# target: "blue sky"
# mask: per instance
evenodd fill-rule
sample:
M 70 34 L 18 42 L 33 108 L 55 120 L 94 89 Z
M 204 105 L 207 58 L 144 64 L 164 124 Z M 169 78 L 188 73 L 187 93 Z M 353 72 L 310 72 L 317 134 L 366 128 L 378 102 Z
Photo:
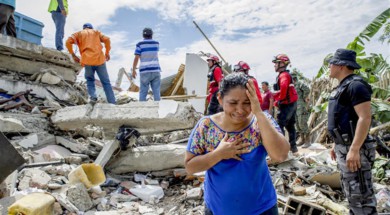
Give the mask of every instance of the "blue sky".
M 124 67 L 128 72 L 133 62 L 135 43 L 141 39 L 141 32 L 144 27 L 152 27 L 155 33 L 154 38 L 161 43 L 160 61 L 163 72 L 163 77 L 176 73 L 180 65 L 185 62 L 186 53 L 215 53 L 211 47 L 195 27 L 192 21 L 196 21 L 218 49 L 222 55 L 230 64 L 234 64 L 241 60 L 248 62 L 251 67 L 250 73 L 260 81 L 274 82 L 276 75 L 271 62 L 272 57 L 280 53 L 285 53 L 289 55 L 293 66 L 299 69 L 310 78 L 315 76 L 322 63 L 323 58 L 329 53 L 333 53 L 337 48 L 345 47 L 364 27 L 389 6 L 389 1 L 383 0 L 318 0 L 314 1 L 300 0 L 289 1 L 285 0 L 276 1 L 272 0 L 223 0 L 219 1 L 207 0 L 150 0 L 146 1 L 134 0 L 78 0 L 69 0 L 70 10 L 65 31 L 65 39 L 73 33 L 80 30 L 83 23 L 90 22 L 98 29 L 111 38 L 112 46 L 111 59 L 107 64 L 112 84 L 120 67 Z M 43 46 L 54 47 L 54 38 L 55 28 L 50 15 L 47 11 L 49 0 L 17 0 L 16 11 L 43 22 L 45 26 L 43 30 Z M 389 47 L 380 43 L 375 38 L 367 46 L 367 52 L 383 53 L 385 57 L 389 56 Z M 121 87 L 127 88 L 129 84 L 125 79 Z

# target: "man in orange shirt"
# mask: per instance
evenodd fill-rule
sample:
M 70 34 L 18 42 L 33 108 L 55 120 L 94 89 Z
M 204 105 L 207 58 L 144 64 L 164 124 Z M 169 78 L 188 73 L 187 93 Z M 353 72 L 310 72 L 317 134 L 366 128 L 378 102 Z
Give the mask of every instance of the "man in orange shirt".
M 109 78 L 105 62 L 110 60 L 109 52 L 111 48 L 110 43 L 110 38 L 104 35 L 98 30 L 94 30 L 92 25 L 89 23 L 83 24 L 83 30 L 75 33 L 70 37 L 66 40 L 66 46 L 69 52 L 72 56 L 75 61 L 81 63 L 81 65 L 85 67 L 85 78 L 87 82 L 87 88 L 91 103 L 96 103 L 97 99 L 95 87 L 95 72 L 97 73 L 104 89 L 106 97 L 108 102 L 112 104 L 116 104 L 115 98 Z M 78 45 L 80 51 L 81 57 L 81 61 L 75 54 L 73 50 L 72 44 Z M 102 51 L 103 47 L 101 43 L 105 43 L 105 55 Z

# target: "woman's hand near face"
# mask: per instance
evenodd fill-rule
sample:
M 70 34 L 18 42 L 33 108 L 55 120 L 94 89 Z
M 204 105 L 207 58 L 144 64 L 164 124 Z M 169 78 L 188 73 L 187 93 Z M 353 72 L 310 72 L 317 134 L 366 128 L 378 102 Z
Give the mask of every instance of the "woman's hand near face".
M 262 112 L 258 98 L 256 92 L 255 86 L 253 82 L 254 81 L 250 79 L 246 85 L 247 88 L 246 93 L 250 101 L 251 105 L 251 109 L 252 113 L 255 113 Z
M 224 137 L 219 144 L 217 148 L 214 152 L 218 154 L 218 157 L 219 155 L 221 159 L 228 159 L 232 158 L 238 160 L 243 160 L 237 155 L 249 153 L 250 151 L 249 149 L 245 149 L 251 144 L 249 143 L 243 143 L 243 139 L 242 138 L 238 138 L 231 142 L 228 141 L 228 136 L 227 132 L 226 132 Z

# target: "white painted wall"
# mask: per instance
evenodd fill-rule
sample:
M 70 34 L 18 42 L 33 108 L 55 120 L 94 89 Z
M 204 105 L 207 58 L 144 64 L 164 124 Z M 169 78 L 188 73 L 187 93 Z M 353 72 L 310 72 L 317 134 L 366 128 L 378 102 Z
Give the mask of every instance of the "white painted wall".
M 209 69 L 206 61 L 196 54 L 188 53 L 187 52 L 186 57 L 183 87 L 186 89 L 187 95 L 191 95 L 204 96 L 208 94 L 207 89 L 207 74 Z M 206 98 L 200 99 L 190 99 L 188 100 L 193 106 L 197 112 L 204 113 L 205 108 L 205 104 Z

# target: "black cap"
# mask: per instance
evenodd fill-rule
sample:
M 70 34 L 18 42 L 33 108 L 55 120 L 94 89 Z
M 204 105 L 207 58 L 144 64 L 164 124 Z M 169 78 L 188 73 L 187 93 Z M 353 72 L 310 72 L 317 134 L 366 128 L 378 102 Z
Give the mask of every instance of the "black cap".
M 356 52 L 351 50 L 343 49 L 337 49 L 333 57 L 328 60 L 328 63 L 343 66 L 347 66 L 351 67 L 355 69 L 360 69 L 361 67 L 356 61 Z
M 144 28 L 143 31 L 143 36 L 146 37 L 151 37 L 153 34 L 153 32 L 151 28 Z

